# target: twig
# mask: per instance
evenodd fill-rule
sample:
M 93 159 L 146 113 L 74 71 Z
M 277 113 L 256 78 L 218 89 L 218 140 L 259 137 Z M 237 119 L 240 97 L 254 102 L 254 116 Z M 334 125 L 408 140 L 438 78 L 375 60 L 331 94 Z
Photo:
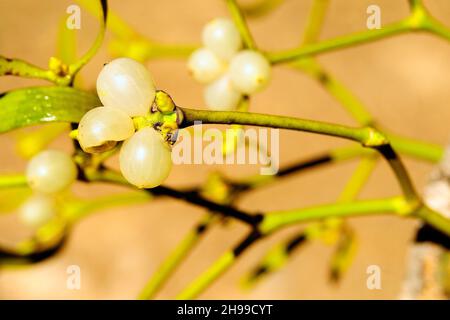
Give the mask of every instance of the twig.
M 246 21 L 241 10 L 235 0 L 225 0 L 229 10 L 234 22 L 240 33 L 244 43 L 245 47 L 254 50 L 256 49 L 256 45 L 251 34 Z

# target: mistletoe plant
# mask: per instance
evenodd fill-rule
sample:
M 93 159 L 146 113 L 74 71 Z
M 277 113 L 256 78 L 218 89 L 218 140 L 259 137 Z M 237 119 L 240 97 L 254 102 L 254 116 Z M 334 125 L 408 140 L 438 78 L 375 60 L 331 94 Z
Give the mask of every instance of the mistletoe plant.
M 60 58 L 50 57 L 48 69 L 38 67 L 22 60 L 0 57 L 0 74 L 48 80 L 54 85 L 19 89 L 4 93 L 0 99 L 0 134 L 31 125 L 45 124 L 42 128 L 19 139 L 19 147 L 26 156 L 32 156 L 25 173 L 1 175 L 2 209 L 20 205 L 20 216 L 24 222 L 36 228 L 34 237 L 14 247 L 1 247 L 0 264 L 35 263 L 55 254 L 70 234 L 70 227 L 89 213 L 110 206 L 130 204 L 161 197 L 174 198 L 205 209 L 205 215 L 168 257 L 143 289 L 139 297 L 145 299 L 153 298 L 210 227 L 221 224 L 225 219 L 234 219 L 248 226 L 248 234 L 181 292 L 177 298 L 187 299 L 196 298 L 256 242 L 288 226 L 312 222 L 294 237 L 287 239 L 269 251 L 260 264 L 250 271 L 245 280 L 249 284 L 280 268 L 290 255 L 305 241 L 324 238 L 331 233 L 336 235 L 336 251 L 331 264 L 331 279 L 339 279 L 348 266 L 354 253 L 355 234 L 346 222 L 347 218 L 366 215 L 390 214 L 405 218 L 418 219 L 446 238 L 450 236 L 450 219 L 428 207 L 420 197 L 400 156 L 406 155 L 432 162 L 438 162 L 444 152 L 440 146 L 393 134 L 372 118 L 362 103 L 347 88 L 324 69 L 314 58 L 320 54 L 408 32 L 427 32 L 450 42 L 450 30 L 430 15 L 421 0 L 409 0 L 410 14 L 401 21 L 376 29 L 320 41 L 318 39 L 329 0 L 314 0 L 302 42 L 295 48 L 278 52 L 264 52 L 255 42 L 244 18 L 266 14 L 283 1 L 265 0 L 258 5 L 240 8 L 234 0 L 225 0 L 231 19 L 217 18 L 204 27 L 202 46 L 160 44 L 139 34 L 108 9 L 106 0 L 99 1 L 100 7 L 94 1 L 80 0 L 80 4 L 99 18 L 101 25 L 99 35 L 89 51 L 79 59 L 75 59 L 70 34 L 62 27 Z M 352 140 L 352 145 L 283 167 L 273 176 L 251 176 L 237 181 L 213 172 L 205 184 L 182 190 L 166 187 L 163 183 L 171 169 L 171 146 L 177 141 L 178 131 L 199 123 L 233 125 L 235 129 L 246 125 L 300 131 Z M 310 207 L 268 212 L 247 212 L 236 207 L 236 200 L 247 193 L 304 170 L 356 158 L 360 158 L 360 163 L 337 202 Z M 249 112 L 250 98 L 270 84 L 271 68 L 285 66 L 305 73 L 313 78 L 341 103 L 359 125 L 355 127 L 306 119 Z M 176 104 L 169 94 L 156 88 L 149 72 L 141 62 L 160 57 L 171 58 L 186 58 L 188 69 L 195 80 L 205 84 L 204 99 L 209 110 L 185 108 Z M 403 192 L 395 197 L 363 200 L 356 199 L 379 158 L 386 160 Z M 77 74 L 95 54 L 102 44 L 106 28 L 112 33 L 110 48 L 113 56 L 118 57 L 105 65 L 97 79 L 97 95 L 77 86 Z M 75 180 L 90 184 L 107 183 L 122 185 L 132 189 L 130 193 L 86 200 L 70 197 L 67 190 Z M 48 143 L 64 132 L 73 141 L 74 152 L 70 155 L 54 150 L 45 150 Z M 116 153 L 120 153 L 120 172 L 108 167 L 104 162 Z M 24 201 L 22 190 L 33 190 L 33 195 Z M 67 127 L 55 123 L 69 123 L 72 127 L 68 135 Z

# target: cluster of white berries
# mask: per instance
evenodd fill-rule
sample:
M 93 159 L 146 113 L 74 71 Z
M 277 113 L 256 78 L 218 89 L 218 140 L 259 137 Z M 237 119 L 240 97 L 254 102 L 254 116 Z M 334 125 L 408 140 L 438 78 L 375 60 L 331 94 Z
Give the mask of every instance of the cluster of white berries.
M 25 225 L 36 228 L 42 226 L 53 218 L 57 212 L 57 208 L 55 195 L 66 189 L 75 181 L 77 173 L 77 169 L 75 164 L 70 156 L 63 152 L 55 150 L 45 150 L 34 156 L 29 162 L 26 171 L 26 177 L 29 187 L 35 192 L 21 206 L 19 212 L 19 217 Z
M 156 89 L 150 74 L 142 64 L 130 58 L 118 58 L 104 66 L 97 79 L 97 92 L 103 106 L 92 109 L 84 115 L 79 124 L 78 131 L 78 140 L 84 152 L 93 153 L 103 152 L 112 149 L 119 141 L 125 141 L 121 147 L 119 159 L 121 172 L 128 181 L 140 188 L 151 188 L 160 185 L 168 176 L 172 166 L 170 145 L 164 141 L 160 132 L 152 127 L 145 127 L 135 132 L 134 117 L 148 115 L 155 99 Z
M 144 127 L 135 132 L 134 118 L 148 115 L 156 96 L 156 90 L 149 72 L 143 65 L 129 58 L 118 58 L 106 65 L 99 74 L 97 81 L 97 91 L 103 106 L 92 109 L 83 116 L 78 127 L 78 140 L 83 150 L 89 153 L 97 153 L 110 150 L 120 141 L 125 141 L 121 147 L 119 159 L 121 172 L 129 182 L 141 188 L 150 188 L 160 185 L 168 176 L 172 166 L 170 145 L 164 141 L 162 134 L 150 126 Z M 19 216 L 24 224 L 34 227 L 40 227 L 54 217 L 57 210 L 56 195 L 70 186 L 76 179 L 77 169 L 75 164 L 70 156 L 62 152 L 54 150 L 47 150 L 38 154 L 31 159 L 27 167 L 26 176 L 29 186 L 35 193 L 20 207 Z
M 270 79 L 271 73 L 270 62 L 260 53 L 253 50 L 242 50 L 242 41 L 239 32 L 234 24 L 231 20 L 223 18 L 219 18 L 210 22 L 204 27 L 202 38 L 204 47 L 200 48 L 193 52 L 188 61 L 188 69 L 194 79 L 203 84 L 207 84 L 204 90 L 204 98 L 206 106 L 213 110 L 228 111 L 236 108 L 243 95 L 249 95 L 260 91 L 265 88 Z

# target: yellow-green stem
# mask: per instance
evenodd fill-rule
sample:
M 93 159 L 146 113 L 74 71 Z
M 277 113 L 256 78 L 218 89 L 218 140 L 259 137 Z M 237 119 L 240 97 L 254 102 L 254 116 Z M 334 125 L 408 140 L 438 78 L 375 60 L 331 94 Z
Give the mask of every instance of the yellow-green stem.
M 205 272 L 193 282 L 184 290 L 179 294 L 176 298 L 180 300 L 187 300 L 195 298 L 202 292 L 231 266 L 235 260 L 235 256 L 233 252 L 229 251 L 224 254 Z
M 145 300 L 153 299 L 160 289 L 167 281 L 192 250 L 199 242 L 207 228 L 209 228 L 215 217 L 211 213 L 207 213 L 201 220 L 194 229 L 190 230 L 170 254 L 157 269 L 138 297 L 138 299 Z
M 250 49 L 254 50 L 256 49 L 256 45 L 251 34 L 246 21 L 241 10 L 237 4 L 236 0 L 225 0 L 228 7 L 230 13 L 236 26 L 240 33 L 245 46 Z

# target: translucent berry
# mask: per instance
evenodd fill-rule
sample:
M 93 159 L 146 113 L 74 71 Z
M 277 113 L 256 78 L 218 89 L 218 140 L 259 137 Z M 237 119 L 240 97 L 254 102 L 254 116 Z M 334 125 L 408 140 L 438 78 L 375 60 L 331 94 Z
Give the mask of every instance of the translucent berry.
M 26 172 L 27 181 L 29 185 L 33 190 L 44 193 L 55 193 L 64 190 L 75 181 L 77 173 L 77 169 L 75 164 L 70 156 L 64 152 L 53 150 L 47 150 L 39 153 L 32 158 L 28 164 Z
M 137 132 L 122 145 L 119 158 L 120 162 L 120 168 L 123 175 L 128 182 L 140 188 L 153 188 L 163 183 L 170 173 L 172 165 L 170 147 L 164 142 L 161 134 L 151 127 L 145 127 Z
M 200 48 L 193 52 L 190 57 L 188 63 L 188 67 L 189 71 L 196 81 L 203 83 L 209 83 L 213 81 L 219 77 L 224 71 L 226 66 L 224 62 L 214 54 L 211 50 L 204 48 Z
M 204 92 L 204 97 L 205 103 L 208 108 L 212 110 L 221 111 L 227 111 L 234 110 L 237 106 L 242 96 L 240 92 L 235 89 L 230 80 L 229 76 L 226 74 L 220 78 L 212 83 L 205 87 Z
M 148 113 L 155 97 L 155 87 L 149 71 L 141 63 L 129 58 L 118 58 L 105 65 L 101 71 L 97 79 L 97 93 L 103 105 L 120 109 L 130 116 L 143 116 Z
M 209 49 L 217 55 L 220 59 L 227 60 L 231 59 L 238 51 L 242 45 L 242 41 L 238 30 L 232 21 L 228 19 L 224 18 L 219 18 L 211 21 L 204 27 L 202 36 L 205 47 Z
M 120 109 L 111 107 L 97 107 L 87 112 L 80 121 L 78 128 L 78 140 L 83 150 L 90 153 L 103 152 L 113 148 L 116 145 L 117 141 L 122 141 L 128 139 L 135 132 L 133 121 L 130 116 L 129 116 Z
M 231 61 L 229 71 L 231 80 L 236 89 L 245 94 L 252 94 L 262 90 L 269 82 L 271 74 L 271 66 L 267 59 L 261 54 L 255 51 L 249 50 L 245 50 L 238 53 Z
M 29 227 L 36 228 L 40 227 L 48 222 L 56 215 L 57 207 L 53 197 L 48 195 L 42 194 L 35 194 L 26 200 L 21 206 L 19 210 L 19 218 L 25 225 Z

